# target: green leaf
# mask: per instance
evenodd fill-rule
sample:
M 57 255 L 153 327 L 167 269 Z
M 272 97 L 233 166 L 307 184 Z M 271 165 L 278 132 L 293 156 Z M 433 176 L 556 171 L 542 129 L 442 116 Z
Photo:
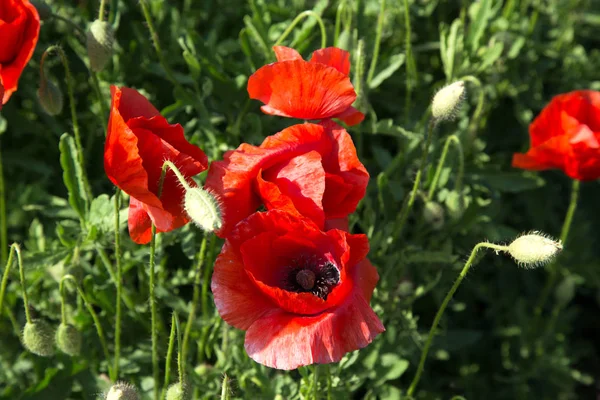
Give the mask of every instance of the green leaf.
M 377 382 L 377 385 L 383 384 L 384 382 L 397 379 L 408 369 L 409 363 L 407 360 L 401 358 L 397 355 L 392 353 L 388 353 L 381 356 L 379 360 L 377 365 L 378 373 L 379 378 Z
M 479 48 L 479 43 L 483 35 L 488 24 L 488 22 L 492 15 L 491 0 L 482 0 L 471 5 L 473 11 L 476 6 L 476 13 L 475 17 L 469 26 L 469 30 L 467 36 L 467 43 L 473 53 Z
M 68 195 L 69 203 L 79 216 L 80 220 L 85 221 L 87 217 L 89 203 L 83 179 L 83 172 L 81 166 L 78 161 L 77 152 L 74 139 L 66 133 L 61 136 L 59 145 L 60 153 L 60 161 L 63 171 L 63 180 L 68 191 Z
M 379 72 L 369 83 L 369 88 L 372 89 L 376 88 L 387 79 L 395 72 L 401 67 L 405 60 L 405 54 L 398 54 L 392 55 L 389 59 L 388 66 Z
M 482 58 L 483 60 L 481 64 L 479 65 L 478 70 L 479 72 L 484 71 L 494 63 L 502 54 L 504 48 L 504 44 L 501 42 L 496 42 L 495 44 L 487 49 Z

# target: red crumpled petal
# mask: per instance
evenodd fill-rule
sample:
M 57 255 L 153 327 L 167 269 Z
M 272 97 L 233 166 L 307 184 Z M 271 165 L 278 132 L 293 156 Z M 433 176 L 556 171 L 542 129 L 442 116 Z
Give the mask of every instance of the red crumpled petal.
M 273 49 L 274 52 L 278 61 L 298 60 L 302 60 L 302 56 L 295 49 L 283 46 L 274 46 Z
M 351 126 L 357 125 L 363 121 L 365 117 L 363 113 L 359 111 L 355 108 L 351 106 L 349 107 L 341 113 L 334 116 L 334 117 L 344 122 L 346 125 Z
M 268 114 L 304 119 L 321 119 L 330 118 L 345 111 L 356 100 L 356 94 L 350 80 L 347 76 L 335 69 L 319 63 L 306 62 L 302 60 L 293 60 L 289 61 L 278 62 L 264 66 L 258 70 L 248 79 L 248 92 L 251 98 L 259 100 L 266 105 L 260 108 Z
M 315 63 L 320 63 L 332 67 L 336 69 L 344 75 L 348 76 L 350 71 L 350 54 L 346 51 L 342 49 L 334 47 L 329 47 L 322 49 L 316 50 L 312 55 L 310 62 Z
M 40 21 L 38 13 L 35 7 L 26 0 L 15 0 L 3 5 L 0 14 L 0 59 L 0 81 L 4 87 L 4 92 L 0 99 L 0 103 L 5 104 L 13 93 L 17 90 L 18 85 L 18 81 L 23 70 L 32 56 L 38 41 L 40 26 Z

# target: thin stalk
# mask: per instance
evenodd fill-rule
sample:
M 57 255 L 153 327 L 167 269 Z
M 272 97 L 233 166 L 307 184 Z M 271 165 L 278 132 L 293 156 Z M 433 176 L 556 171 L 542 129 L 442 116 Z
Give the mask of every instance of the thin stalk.
M 167 388 L 169 384 L 170 380 L 170 373 L 172 357 L 174 348 L 176 331 L 175 313 L 173 313 L 172 318 L 171 328 L 168 347 L 165 365 L 165 373 L 163 389 L 161 394 L 161 398 L 165 398 Z
M 456 135 L 451 135 L 446 139 L 444 147 L 435 172 L 434 177 L 431 184 L 428 192 L 427 199 L 429 201 L 431 200 L 434 194 L 437 187 L 442 170 L 446 159 L 450 144 L 454 143 L 459 157 L 459 164 L 455 187 L 456 190 L 459 191 L 462 184 L 462 180 L 464 172 L 464 157 L 460 141 Z
M 111 264 L 108 256 L 103 248 L 99 246 L 96 246 L 96 250 L 101 260 L 108 272 L 108 273 L 116 288 L 117 284 L 117 279 L 116 274 Z M 135 305 L 133 301 L 124 290 L 121 294 L 122 300 L 129 310 L 135 312 Z
M 9 274 L 13 263 L 14 255 L 16 251 L 19 246 L 14 242 L 10 247 L 10 252 L 8 256 L 8 260 L 6 263 L 5 268 L 0 286 L 0 317 L 2 313 L 5 294 L 8 281 Z
M 301 20 L 310 16 L 312 16 L 317 22 L 320 28 L 321 34 L 321 48 L 325 48 L 327 44 L 327 35 L 325 27 L 322 18 L 315 12 L 311 10 L 307 10 L 297 15 L 296 17 L 286 29 L 280 36 L 275 43 L 274 46 L 280 45 L 287 37 Z
M 183 360 L 183 365 L 184 367 L 187 360 L 187 355 L 192 324 L 195 318 L 196 310 L 201 294 L 201 288 L 202 268 L 204 263 L 206 250 L 207 239 L 207 235 L 204 235 L 201 244 L 198 256 L 196 267 L 193 292 L 193 297 L 190 311 L 184 332 L 181 356 Z M 208 274 L 207 270 L 206 274 Z
M 577 206 L 580 188 L 580 180 L 574 180 L 573 179 L 569 206 L 562 226 L 560 239 L 564 247 L 570 231 L 572 222 Z M 535 313 L 536 317 L 540 317 L 551 291 L 559 275 L 558 271 L 553 262 L 548 266 L 549 271 L 545 285 L 542 291 L 537 305 L 535 309 Z
M 60 282 L 59 287 L 59 291 L 62 292 L 63 290 L 64 282 L 68 280 L 72 281 L 80 297 L 83 301 L 86 308 L 90 314 L 94 323 L 104 354 L 106 360 L 110 378 L 111 382 L 115 382 L 116 378 L 110 365 L 110 358 L 106 338 L 102 327 L 99 319 L 84 291 L 82 290 L 74 276 L 68 274 L 63 276 Z
M 50 15 L 53 18 L 61 21 L 67 24 L 77 31 L 80 35 L 81 37 L 85 38 L 86 34 L 85 30 L 80 27 L 72 21 L 67 18 L 66 18 L 54 13 Z
M 105 8 L 106 0 L 101 0 L 100 6 L 99 9 L 98 18 L 100 21 L 104 21 L 105 15 Z
M 159 370 L 158 347 L 158 339 L 157 334 L 158 330 L 157 321 L 157 311 L 154 288 L 155 284 L 155 262 L 156 240 L 156 226 L 152 223 L 152 233 L 150 245 L 150 257 L 149 298 L 151 309 L 151 324 L 152 358 L 154 385 L 154 399 L 159 400 Z
M 332 388 L 331 369 L 330 364 L 326 364 L 325 369 L 326 373 L 327 389 L 327 400 L 331 400 L 332 398 L 332 392 L 331 394 Z
M 228 374 L 224 374 L 222 384 L 221 395 L 220 399 L 223 400 L 228 400 L 232 397 L 230 395 L 229 384 L 229 379 L 227 375 Z
M 410 12 L 409 7 L 408 0 L 404 0 L 405 31 L 405 44 L 406 66 L 406 83 L 405 106 L 405 119 L 408 120 L 408 116 L 410 112 L 412 85 L 411 79 L 416 79 L 416 68 L 414 64 L 413 54 L 412 53 Z
M 482 248 L 487 248 L 497 251 L 507 251 L 509 247 L 485 242 L 481 242 L 474 247 L 469 257 L 457 279 L 444 299 L 436 314 L 428 335 L 428 338 L 422 351 L 420 361 L 415 376 L 412 381 L 407 392 L 407 396 L 412 396 L 417 386 L 422 374 L 427 356 L 435 335 L 437 327 L 446 308 L 457 289 L 473 264 L 478 251 Z
M 179 382 L 183 385 L 185 384 L 184 365 L 184 361 L 181 356 L 182 354 L 182 344 L 181 329 L 179 318 L 177 313 L 175 313 L 175 321 L 177 338 L 178 350 L 177 364 L 178 370 Z
M 26 323 L 32 323 L 32 320 L 29 309 L 29 302 L 25 282 L 25 278 L 20 246 L 15 244 L 14 248 L 17 255 L 17 261 L 19 269 L 21 289 L 24 303 L 24 307 L 26 316 Z
M 117 188 L 114 201 L 114 212 L 115 216 L 114 220 L 115 240 L 116 281 L 116 306 L 114 348 L 114 364 L 113 368 L 115 376 L 118 377 L 119 371 L 119 364 L 121 348 L 121 329 L 122 291 L 122 274 L 121 251 L 120 226 L 120 198 L 121 191 Z
M 21 329 L 17 320 L 14 314 L 8 305 L 6 305 L 6 312 L 13 329 L 13 332 L 18 338 L 21 334 Z
M 312 387 L 313 395 L 313 400 L 318 400 L 318 392 L 319 372 L 319 366 L 315 365 L 313 373 L 313 383 Z
M 407 200 L 404 204 L 400 212 L 399 221 L 398 225 L 394 232 L 394 238 L 398 238 L 400 235 L 415 201 L 418 190 L 419 192 L 422 175 L 426 167 L 427 159 L 430 145 L 431 145 L 435 123 L 432 118 L 428 126 L 426 142 L 423 149 L 418 171 L 411 191 Z
M 380 5 L 380 11 L 379 13 L 377 27 L 375 40 L 373 53 L 369 70 L 367 76 L 367 84 L 370 83 L 374 75 L 377 64 L 380 48 L 381 39 L 383 27 L 385 19 L 385 12 L 386 0 L 381 0 Z
M 210 281 L 211 275 L 208 267 L 204 276 L 204 280 L 203 280 L 201 296 L 202 314 L 204 318 L 208 318 L 209 316 L 208 306 L 209 302 L 208 290 L 210 286 Z M 211 241 L 209 254 L 208 259 L 213 260 L 215 250 L 217 242 L 213 236 Z
M 7 260 L 8 242 L 7 214 L 6 209 L 6 197 L 4 181 L 3 165 L 1 147 L 0 150 L 0 264 L 4 264 Z M 2 311 L 1 303 L 0 304 L 0 315 Z

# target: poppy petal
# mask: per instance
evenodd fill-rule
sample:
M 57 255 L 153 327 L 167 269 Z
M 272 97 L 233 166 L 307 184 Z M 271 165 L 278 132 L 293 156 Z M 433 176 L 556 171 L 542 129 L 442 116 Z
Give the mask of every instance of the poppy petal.
M 273 49 L 277 59 L 277 61 L 282 62 L 280 61 L 295 60 L 302 60 L 302 56 L 295 49 L 283 46 L 274 46 Z
M 130 237 L 135 243 L 142 244 L 146 244 L 150 242 L 151 238 L 151 228 L 152 222 L 147 212 L 144 208 L 144 203 L 141 202 L 130 196 L 130 202 L 128 212 L 128 226 Z
M 363 121 L 365 117 L 363 113 L 359 111 L 354 107 L 350 106 L 345 110 L 341 113 L 334 116 L 336 118 L 344 122 L 346 125 L 351 126 L 357 125 Z
M 315 63 L 320 63 L 332 67 L 336 69 L 344 75 L 348 76 L 350 71 L 350 53 L 340 48 L 332 47 L 322 49 L 316 50 L 312 55 L 310 62 Z

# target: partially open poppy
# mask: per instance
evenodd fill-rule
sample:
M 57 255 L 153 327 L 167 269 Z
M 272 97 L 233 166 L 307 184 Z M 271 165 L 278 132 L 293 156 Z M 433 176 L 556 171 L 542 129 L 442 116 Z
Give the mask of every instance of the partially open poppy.
M 227 239 L 215 264 L 211 287 L 218 312 L 227 323 L 246 332 L 245 347 L 249 356 L 256 361 L 270 367 L 287 370 L 314 363 L 329 363 L 339 361 L 345 353 L 365 347 L 385 328 L 368 304 L 378 279 L 378 273 L 365 257 L 370 249 L 366 235 L 354 235 L 335 229 L 323 232 L 310 220 L 277 209 L 263 213 L 255 213 L 237 225 Z
M 169 160 L 175 164 L 191 185 L 196 185 L 191 178 L 207 168 L 208 161 L 204 152 L 196 146 L 191 144 L 185 139 L 183 129 L 179 124 L 172 125 L 167 122 L 146 98 L 133 89 L 111 86 L 112 102 L 104 153 L 104 165 L 107 176 L 118 187 L 130 195 L 130 200 L 128 224 L 131 237 L 136 243 L 145 244 L 151 240 L 151 226 L 153 222 L 158 232 L 165 232 L 181 227 L 190 220 L 183 209 L 183 189 L 172 172 L 168 171 L 165 177 L 160 199 L 157 195 L 163 162 Z
M 216 233 L 224 238 L 236 224 L 254 212 L 262 204 L 268 209 L 279 209 L 310 218 L 322 229 L 326 227 L 327 221 L 343 218 L 354 212 L 359 201 L 365 194 L 370 175 L 358 159 L 352 139 L 346 130 L 331 121 L 326 121 L 319 124 L 297 124 L 265 139 L 259 147 L 243 144 L 235 150 L 225 153 L 224 160 L 211 163 L 205 186 L 219 197 L 224 218 L 223 227 Z
M 360 123 L 365 115 L 351 106 L 357 96 L 349 77 L 350 65 L 350 54 L 342 49 L 332 47 L 318 50 L 314 52 L 310 61 L 304 61 L 299 53 L 294 49 L 275 45 L 274 50 L 278 61 L 260 68 L 248 79 L 248 92 L 251 98 L 259 100 L 265 104 L 260 109 L 267 114 L 310 120 L 337 118 L 350 126 Z
M 588 90 L 579 90 L 555 96 L 531 124 L 529 128 L 531 147 L 526 154 L 514 154 L 512 163 L 514 167 L 532 170 L 544 170 L 554 168 L 562 169 L 565 174 L 574 179 L 584 181 L 594 180 L 600 178 L 600 92 Z
M 5 104 L 17 89 L 19 79 L 23 70 L 28 62 L 31 58 L 37 44 L 40 28 L 40 18 L 36 9 L 28 0 L 2 0 L 0 7 L 0 38 L 0 82 L 4 89 L 0 99 L 0 103 Z

